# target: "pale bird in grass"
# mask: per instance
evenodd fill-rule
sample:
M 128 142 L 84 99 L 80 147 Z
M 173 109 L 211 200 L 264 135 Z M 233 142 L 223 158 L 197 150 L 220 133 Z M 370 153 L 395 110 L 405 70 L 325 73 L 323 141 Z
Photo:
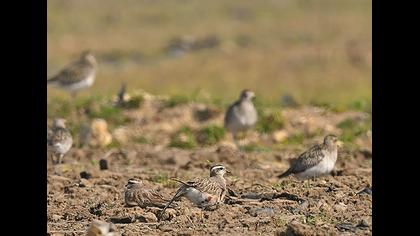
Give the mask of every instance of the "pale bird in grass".
M 254 127 L 257 121 L 258 117 L 257 112 L 253 103 L 253 99 L 255 98 L 255 93 L 246 89 L 241 92 L 239 100 L 232 104 L 228 109 L 225 115 L 224 122 L 224 126 L 227 131 L 231 132 L 235 141 L 236 141 L 238 132 L 245 132 Z
M 97 69 L 97 62 L 93 54 L 89 51 L 84 51 L 79 59 L 79 60 L 73 62 L 65 67 L 53 77 L 47 80 L 47 84 L 53 85 L 64 90 L 69 91 L 73 99 L 75 97 L 77 92 L 84 89 L 91 87 L 95 81 Z
M 173 179 L 174 180 L 181 183 L 181 185 L 171 200 L 167 203 L 165 207 L 162 211 L 160 215 L 161 217 L 169 205 L 176 199 L 183 197 L 187 198 L 191 202 L 196 206 L 200 208 L 208 210 L 212 209 L 222 203 L 223 203 L 227 191 L 226 182 L 224 175 L 225 173 L 229 173 L 223 165 L 215 165 L 210 168 L 210 177 L 202 179 L 198 178 L 185 182 L 179 180 Z
M 338 151 L 338 146 L 342 144 L 335 135 L 327 135 L 324 139 L 323 143 L 314 146 L 309 149 L 305 152 L 299 155 L 297 159 L 293 161 L 291 165 L 287 171 L 277 177 L 282 178 L 288 176 L 292 174 L 301 180 L 313 178 L 328 174 L 332 171 L 335 165 L 337 159 Z
M 66 127 L 65 123 L 66 121 L 65 120 L 60 118 L 55 118 L 57 119 L 54 119 L 52 128 L 47 131 L 47 146 L 50 151 L 52 151 L 53 155 L 53 164 L 61 164 L 64 156 L 70 149 L 72 147 L 73 141 L 72 136 L 70 132 Z M 55 160 L 54 156 L 57 156 Z

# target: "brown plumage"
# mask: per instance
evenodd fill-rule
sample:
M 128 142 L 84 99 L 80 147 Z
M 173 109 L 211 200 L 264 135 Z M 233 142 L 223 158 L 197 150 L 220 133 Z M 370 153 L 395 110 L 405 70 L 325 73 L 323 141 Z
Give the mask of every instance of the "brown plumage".
M 145 188 L 141 181 L 130 179 L 127 184 L 124 195 L 125 195 L 125 202 L 126 206 L 139 206 L 143 208 L 150 207 L 154 207 L 163 208 L 170 201 L 164 198 L 161 194 L 154 190 Z M 178 204 L 174 203 L 169 207 L 176 207 Z
M 324 139 L 323 143 L 316 145 L 312 147 L 305 152 L 300 155 L 297 159 L 293 161 L 289 169 L 277 177 L 282 178 L 288 176 L 292 174 L 296 175 L 300 179 L 305 179 L 319 176 L 328 173 L 332 170 L 337 159 L 337 155 L 338 149 L 337 145 L 338 141 L 337 137 L 333 135 L 327 135 Z
M 210 168 L 210 177 L 201 179 L 197 178 L 186 182 L 174 179 L 176 181 L 181 183 L 181 185 L 177 191 L 174 196 L 165 207 L 162 211 L 160 215 L 162 215 L 168 206 L 176 199 L 181 197 L 185 197 L 195 205 L 200 208 L 207 209 L 222 203 L 226 194 L 227 190 L 226 185 L 226 181 L 223 176 L 227 172 L 226 168 L 222 165 L 216 165 Z
M 51 129 L 47 130 L 47 144 L 48 150 L 50 150 L 56 156 L 58 156 L 56 160 L 55 161 L 53 157 L 53 163 L 56 164 L 61 164 L 63 158 L 65 154 L 69 151 L 72 146 L 73 142 L 72 136 L 69 130 L 67 129 L 66 128 L 65 124 L 65 120 L 60 118 L 56 118 L 58 119 L 55 119 L 53 125 Z

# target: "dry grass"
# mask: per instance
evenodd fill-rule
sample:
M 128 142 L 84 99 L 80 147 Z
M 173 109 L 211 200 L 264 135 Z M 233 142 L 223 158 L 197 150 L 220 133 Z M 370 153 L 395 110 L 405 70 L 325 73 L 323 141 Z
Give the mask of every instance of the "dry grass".
M 245 87 L 254 89 L 261 100 L 273 104 L 277 103 L 281 95 L 290 93 L 301 103 L 327 103 L 339 106 L 345 105 L 361 100 L 371 102 L 371 16 L 372 2 L 365 0 L 301 0 L 297 1 L 287 0 L 241 1 L 203 0 L 199 1 L 187 0 L 166 1 L 126 0 L 122 1 L 106 0 L 75 1 L 58 0 L 50 1 L 48 3 L 48 74 L 53 74 L 69 61 L 77 57 L 82 49 L 91 48 L 97 55 L 101 66 L 95 86 L 82 94 L 108 95 L 117 92 L 121 81 L 127 81 L 129 90 L 140 88 L 156 94 L 189 94 L 200 92 L 200 96 L 218 98 L 226 102 L 236 98 L 240 90 Z M 216 36 L 220 42 L 219 47 L 189 53 L 179 58 L 169 57 L 163 50 L 172 38 L 185 36 L 203 38 L 211 35 Z M 50 97 L 67 95 L 58 90 L 51 88 L 48 92 Z

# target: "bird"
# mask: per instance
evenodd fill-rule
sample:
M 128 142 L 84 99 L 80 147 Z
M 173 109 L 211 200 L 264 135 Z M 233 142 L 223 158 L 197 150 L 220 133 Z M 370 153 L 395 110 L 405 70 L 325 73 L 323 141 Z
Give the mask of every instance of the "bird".
M 236 141 L 238 132 L 246 131 L 252 128 L 257 123 L 258 117 L 256 109 L 253 103 L 253 99 L 255 98 L 255 93 L 248 89 L 245 89 L 241 92 L 239 100 L 230 105 L 225 115 L 224 122 L 224 127 L 227 131 L 231 132 L 235 141 Z
M 71 134 L 69 130 L 67 129 L 65 124 L 66 120 L 61 118 L 58 118 L 54 119 L 53 124 L 51 129 L 47 131 L 47 146 L 49 150 L 53 152 L 53 164 L 61 164 L 64 156 L 70 149 L 71 148 L 73 143 L 73 139 Z M 58 156 L 55 161 L 54 156 Z
M 222 165 L 218 164 L 211 167 L 210 170 L 210 177 L 204 178 L 198 178 L 185 182 L 175 179 L 173 179 L 181 184 L 179 188 L 173 197 L 166 205 L 161 212 L 159 216 L 162 216 L 168 206 L 176 199 L 183 197 L 187 198 L 191 202 L 196 206 L 205 210 L 210 209 L 222 203 L 227 192 L 226 179 L 225 181 L 224 174 L 227 173 L 231 173 Z
M 118 231 L 116 226 L 112 223 L 110 223 L 98 220 L 93 220 L 88 229 L 87 230 L 86 235 L 89 236 L 117 236 L 121 234 Z
M 128 180 L 128 182 L 125 186 L 125 190 L 124 194 L 125 204 L 126 207 L 140 206 L 141 208 L 152 207 L 156 207 L 161 208 L 165 207 L 169 200 L 164 198 L 161 194 L 154 190 L 146 188 L 141 181 L 132 178 Z M 179 206 L 175 203 L 173 203 L 168 207 L 175 207 Z
M 97 69 L 97 62 L 93 54 L 89 51 L 83 51 L 79 59 L 71 63 L 65 67 L 54 76 L 47 80 L 47 84 L 52 85 L 70 92 L 71 97 L 75 98 L 78 91 L 91 87 L 95 81 Z
M 341 145 L 341 141 L 338 140 L 337 136 L 331 134 L 324 137 L 323 143 L 315 145 L 303 153 L 298 156 L 292 163 L 288 170 L 277 177 L 279 178 L 283 178 L 288 176 L 292 174 L 300 180 L 315 178 L 323 175 L 328 174 L 332 171 L 336 162 L 338 154 L 338 146 Z

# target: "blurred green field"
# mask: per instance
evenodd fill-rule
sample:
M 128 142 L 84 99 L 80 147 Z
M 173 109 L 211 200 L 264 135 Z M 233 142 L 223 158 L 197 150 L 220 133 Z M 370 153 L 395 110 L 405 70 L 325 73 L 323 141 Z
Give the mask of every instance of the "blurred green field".
M 91 48 L 99 60 L 99 69 L 97 79 L 93 87 L 80 95 L 109 95 L 117 92 L 122 81 L 127 81 L 129 90 L 141 89 L 156 94 L 180 94 L 190 96 L 197 93 L 227 102 L 235 99 L 242 88 L 255 89 L 259 100 L 270 104 L 277 104 L 282 95 L 291 94 L 301 103 L 331 104 L 335 106 L 347 106 L 356 102 L 371 103 L 371 20 L 372 2 L 367 0 L 232 0 L 228 1 L 216 0 L 119 0 L 48 0 L 48 76 L 52 75 L 64 65 L 77 58 L 82 50 Z M 163 49 L 176 37 L 202 39 L 213 36 L 219 43 L 212 48 L 189 52 L 179 57 L 171 57 Z M 68 94 L 49 86 L 48 97 L 68 97 Z

